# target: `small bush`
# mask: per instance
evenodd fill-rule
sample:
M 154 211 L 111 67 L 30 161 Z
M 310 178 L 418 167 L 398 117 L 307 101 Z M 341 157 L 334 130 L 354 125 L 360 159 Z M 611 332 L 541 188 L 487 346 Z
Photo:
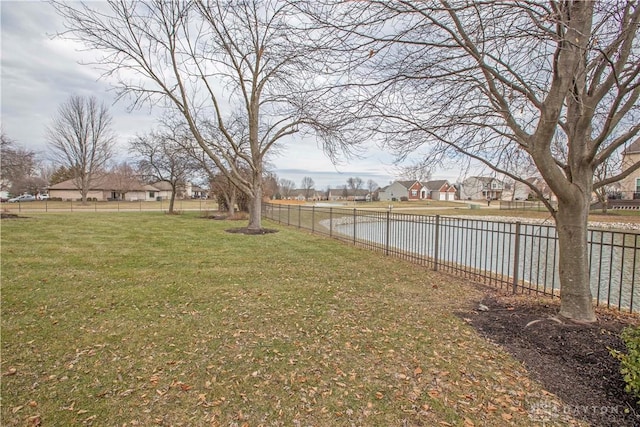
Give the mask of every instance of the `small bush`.
M 640 327 L 629 327 L 622 330 L 621 337 L 624 342 L 627 349 L 627 353 L 612 350 L 612 355 L 620 360 L 620 371 L 626 384 L 625 391 L 632 394 L 638 399 L 640 405 Z

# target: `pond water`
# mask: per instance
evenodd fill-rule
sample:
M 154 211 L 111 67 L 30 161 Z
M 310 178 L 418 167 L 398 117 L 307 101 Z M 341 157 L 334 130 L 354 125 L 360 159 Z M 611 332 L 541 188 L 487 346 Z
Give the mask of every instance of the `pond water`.
M 560 286 L 558 272 L 558 247 L 555 227 L 546 225 L 520 224 L 519 233 L 515 223 L 470 220 L 457 218 L 440 218 L 437 232 L 434 217 L 425 217 L 417 221 L 415 216 L 407 220 L 393 219 L 388 222 L 380 216 L 356 217 L 355 226 L 353 217 L 334 218 L 330 221 L 333 226 L 333 232 L 356 239 L 361 242 L 372 243 L 399 251 L 438 260 L 438 262 L 482 271 L 489 275 L 513 277 L 516 273 L 520 284 L 549 292 L 557 291 Z M 640 234 L 591 230 L 589 246 L 592 295 L 601 303 L 628 310 L 632 307 L 634 311 L 640 310 L 640 287 L 637 282 L 640 276 Z M 324 220 L 322 224 L 329 228 L 329 220 Z

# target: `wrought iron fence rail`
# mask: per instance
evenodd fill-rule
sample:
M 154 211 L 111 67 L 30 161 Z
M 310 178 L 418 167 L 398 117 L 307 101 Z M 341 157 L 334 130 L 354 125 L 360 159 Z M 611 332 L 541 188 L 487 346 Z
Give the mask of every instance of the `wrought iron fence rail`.
M 558 297 L 560 288 L 558 269 L 558 240 L 556 230 L 553 225 L 504 222 L 475 219 L 409 214 L 330 207 L 300 206 L 265 204 L 263 211 L 264 217 L 282 224 L 308 230 L 361 247 L 420 264 L 432 269 L 446 272 L 503 289 L 509 289 L 514 293 L 535 293 Z M 589 256 L 592 292 L 598 304 L 622 310 L 638 311 L 640 264 L 640 233 L 599 230 L 589 230 Z

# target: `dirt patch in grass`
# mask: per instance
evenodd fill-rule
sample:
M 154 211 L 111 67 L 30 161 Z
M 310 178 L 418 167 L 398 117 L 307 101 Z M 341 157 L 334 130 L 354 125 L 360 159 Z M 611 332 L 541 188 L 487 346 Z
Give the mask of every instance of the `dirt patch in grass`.
M 604 310 L 598 310 L 598 323 L 590 325 L 579 325 L 560 320 L 556 317 L 559 307 L 556 302 L 536 300 L 502 295 L 489 291 L 479 303 L 478 310 L 462 314 L 463 318 L 477 329 L 481 334 L 502 347 L 525 365 L 533 378 L 564 401 L 564 407 L 541 408 L 552 418 L 559 413 L 572 415 L 595 425 L 640 426 L 640 407 L 632 396 L 624 391 L 624 383 L 619 371 L 619 362 L 610 353 L 609 349 L 624 350 L 625 346 L 619 337 L 620 332 L 625 326 L 638 325 L 638 318 Z
M 26 217 L 20 217 L 19 215 L 10 213 L 2 212 L 4 213 L 0 213 L 0 219 L 21 219 Z
M 214 214 L 210 215 L 205 215 L 200 218 L 206 219 L 217 220 L 227 220 L 228 218 L 229 217 L 225 214 Z

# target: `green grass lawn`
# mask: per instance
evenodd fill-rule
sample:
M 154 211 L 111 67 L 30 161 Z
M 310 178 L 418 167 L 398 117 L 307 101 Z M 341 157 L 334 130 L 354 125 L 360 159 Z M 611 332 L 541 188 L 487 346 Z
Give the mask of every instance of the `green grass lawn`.
M 464 281 L 292 229 L 280 228 L 278 233 L 256 236 L 225 233 L 225 229 L 245 224 L 201 219 L 196 213 L 173 216 L 156 213 L 23 214 L 29 218 L 1 221 L 2 351 L 1 426 L 43 425 L 174 426 L 273 426 L 277 425 L 356 426 L 446 425 L 469 426 L 537 425 L 530 417 L 531 407 L 558 402 L 530 380 L 522 366 L 479 336 L 454 312 L 469 308 L 479 292 Z

